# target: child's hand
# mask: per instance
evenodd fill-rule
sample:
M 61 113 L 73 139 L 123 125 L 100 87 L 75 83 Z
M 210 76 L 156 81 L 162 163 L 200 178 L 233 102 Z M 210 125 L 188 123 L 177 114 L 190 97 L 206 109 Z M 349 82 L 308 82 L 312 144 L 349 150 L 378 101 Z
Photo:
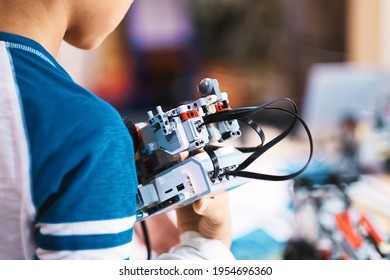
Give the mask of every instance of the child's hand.
M 177 209 L 177 219 L 178 227 L 181 233 L 188 231 L 196 231 L 203 235 L 206 238 L 219 240 L 225 244 L 229 249 L 232 241 L 231 219 L 229 210 L 228 195 L 226 191 L 223 191 L 212 195 L 214 197 L 206 197 L 199 200 L 188 206 Z

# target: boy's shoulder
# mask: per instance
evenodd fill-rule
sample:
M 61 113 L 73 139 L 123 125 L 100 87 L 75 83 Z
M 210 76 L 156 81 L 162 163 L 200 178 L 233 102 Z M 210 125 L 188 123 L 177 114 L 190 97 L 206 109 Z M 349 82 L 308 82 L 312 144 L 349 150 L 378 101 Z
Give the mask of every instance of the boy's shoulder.
M 91 140 L 95 136 L 99 139 L 109 133 L 117 135 L 121 138 L 127 140 L 127 131 L 117 110 L 87 89 L 77 84 L 70 76 L 41 45 L 32 40 L 11 34 L 0 34 L 0 41 L 8 48 L 9 62 L 12 66 L 16 88 L 19 93 L 22 102 L 23 112 L 30 139 L 40 141 L 44 136 L 48 139 L 53 137 L 53 130 L 58 134 L 71 135 L 77 133 L 86 137 L 91 136 Z

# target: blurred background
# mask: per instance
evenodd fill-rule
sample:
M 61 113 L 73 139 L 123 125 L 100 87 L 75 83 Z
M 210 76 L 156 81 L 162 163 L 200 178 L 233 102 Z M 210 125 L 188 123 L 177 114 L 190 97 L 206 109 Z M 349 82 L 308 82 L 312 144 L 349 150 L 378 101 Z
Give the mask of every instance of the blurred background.
M 170 109 L 181 102 L 197 99 L 197 84 L 205 77 L 218 79 L 221 90 L 228 92 L 231 107 L 253 106 L 280 97 L 289 97 L 297 103 L 303 117 L 312 131 L 315 142 L 314 162 L 327 167 L 323 173 L 333 173 L 336 165 L 342 175 L 358 175 L 348 194 L 352 198 L 354 210 L 367 212 L 387 241 L 390 230 L 390 182 L 388 175 L 390 168 L 390 37 L 390 1 L 386 0 L 140 0 L 136 0 L 123 22 L 97 50 L 81 51 L 64 43 L 58 59 L 75 80 L 110 103 L 122 113 L 138 121 L 146 121 L 146 112 L 160 105 L 165 109 Z M 295 236 L 296 210 L 290 182 L 278 183 L 255 182 L 232 192 L 232 211 L 235 228 L 235 238 L 232 249 L 238 259 L 283 259 L 288 242 Z M 298 128 L 294 135 L 261 162 L 255 169 L 267 168 L 273 171 L 285 170 L 307 158 L 308 144 L 305 134 Z M 265 113 L 260 120 L 269 127 L 271 136 L 286 124 L 285 118 Z M 315 186 L 328 186 L 329 182 L 318 181 L 308 173 Z M 311 238 L 302 238 L 312 245 L 320 239 L 311 233 Z M 319 217 L 312 213 L 311 217 L 317 224 Z M 256 140 L 246 137 L 247 144 Z
M 293 98 L 299 105 L 303 100 L 309 69 L 314 63 L 333 62 L 377 62 L 385 65 L 390 64 L 390 55 L 387 51 L 390 43 L 386 29 L 388 19 L 386 6 L 390 5 L 384 0 L 365 1 L 361 0 L 297 0 L 293 1 L 283 0 L 268 1 L 264 0 L 198 0 L 194 1 L 184 0 L 136 1 L 122 24 L 105 42 L 100 48 L 92 52 L 78 51 L 64 44 L 59 58 L 77 81 L 91 89 L 123 111 L 162 103 L 170 106 L 187 98 L 193 98 L 196 93 L 196 85 L 204 76 L 213 76 L 220 79 L 224 90 L 229 91 L 234 106 L 248 105 L 279 96 L 287 96 Z

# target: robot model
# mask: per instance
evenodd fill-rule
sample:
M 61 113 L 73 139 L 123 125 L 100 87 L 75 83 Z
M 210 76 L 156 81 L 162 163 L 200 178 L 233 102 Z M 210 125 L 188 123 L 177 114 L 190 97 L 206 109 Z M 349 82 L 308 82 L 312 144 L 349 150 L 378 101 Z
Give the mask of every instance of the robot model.
M 331 260 L 355 260 L 386 259 L 390 258 L 389 242 L 385 235 L 378 230 L 369 216 L 356 208 L 353 204 L 349 194 L 349 189 L 353 188 L 353 184 L 359 180 L 359 174 L 346 171 L 325 162 L 314 162 L 309 170 L 293 180 L 292 189 L 293 204 L 296 216 L 295 224 L 296 228 L 295 234 L 288 242 L 284 254 L 284 259 L 308 259 Z
M 264 109 L 271 109 L 271 105 L 284 100 L 278 100 L 259 106 L 234 109 L 229 107 L 228 93 L 220 91 L 217 79 L 205 79 L 197 86 L 201 97 L 194 101 L 184 104 L 165 112 L 158 105 L 156 115 L 151 111 L 147 112 L 148 118 L 147 123 L 136 125 L 137 129 L 136 165 L 139 184 L 137 195 L 137 221 L 141 221 L 152 215 L 165 212 L 190 203 L 211 193 L 221 190 L 227 190 L 242 185 L 252 178 L 259 179 L 284 180 L 294 177 L 302 173 L 309 163 L 312 152 L 312 145 L 310 133 L 302 120 L 297 114 L 295 104 L 293 104 L 294 112 L 280 108 L 294 118 L 289 127 L 278 137 L 266 144 L 263 129 L 248 116 Z M 309 136 L 311 151 L 307 164 L 298 172 L 285 176 L 279 176 L 260 174 L 244 171 L 255 159 L 289 134 L 298 120 L 304 126 Z M 223 143 L 235 139 L 243 135 L 238 121 L 244 122 L 257 132 L 261 141 L 258 146 L 250 148 L 236 148 Z M 182 160 L 185 153 L 186 158 Z M 245 155 L 250 152 L 250 156 Z

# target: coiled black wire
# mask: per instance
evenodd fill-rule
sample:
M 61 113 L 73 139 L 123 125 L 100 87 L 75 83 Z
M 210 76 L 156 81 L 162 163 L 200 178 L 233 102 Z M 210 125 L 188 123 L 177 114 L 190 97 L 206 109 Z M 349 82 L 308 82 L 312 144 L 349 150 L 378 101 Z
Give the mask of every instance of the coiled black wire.
M 309 165 L 313 155 L 313 139 L 309 128 L 302 118 L 298 114 L 298 109 L 295 103 L 290 98 L 281 98 L 265 103 L 259 106 L 245 107 L 236 109 L 232 109 L 204 117 L 204 123 L 201 125 L 207 125 L 213 123 L 235 119 L 246 124 L 252 128 L 259 137 L 261 142 L 258 146 L 252 147 L 235 147 L 243 153 L 251 153 L 236 169 L 219 174 L 219 167 L 218 160 L 214 151 L 220 147 L 210 145 L 204 149 L 210 157 L 214 167 L 213 178 L 219 175 L 230 175 L 260 180 L 281 181 L 292 179 L 304 172 Z M 267 151 L 287 137 L 293 130 L 298 122 L 301 124 L 307 133 L 309 144 L 309 156 L 305 165 L 297 171 L 286 175 L 275 175 L 244 171 L 251 164 Z M 264 110 L 276 110 L 287 114 L 292 117 L 290 122 L 286 129 L 284 130 L 277 136 L 267 143 L 265 143 L 265 136 L 263 131 L 257 122 L 249 117 L 256 114 Z M 292 106 L 292 111 L 282 107 L 273 106 L 275 103 L 286 102 Z

